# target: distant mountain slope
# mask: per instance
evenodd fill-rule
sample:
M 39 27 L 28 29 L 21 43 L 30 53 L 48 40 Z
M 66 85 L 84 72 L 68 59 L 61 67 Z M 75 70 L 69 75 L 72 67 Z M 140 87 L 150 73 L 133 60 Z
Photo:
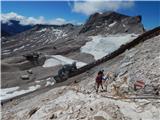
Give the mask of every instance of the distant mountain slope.
M 2 36 L 6 37 L 11 36 L 10 33 L 7 32 L 3 30 L 1 30 L 1 36 Z
M 61 52 L 65 53 L 66 52 L 69 50 L 74 49 L 78 49 L 77 45 L 78 46 L 82 44 L 85 44 L 85 38 L 81 39 L 81 37 L 78 37 L 78 33 L 81 28 L 81 26 L 76 26 L 71 24 L 68 24 L 64 25 L 36 25 L 31 29 L 11 37 L 5 39 L 5 41 L 2 41 L 2 51 L 8 49 L 6 50 L 12 51 L 10 55 L 14 55 L 18 54 L 19 55 L 25 52 L 37 51 L 49 52 L 53 53 L 53 54 Z M 76 45 L 71 46 L 73 42 Z M 79 41 L 83 41 L 83 43 L 79 43 Z M 80 39 L 78 40 L 76 42 L 76 39 Z M 7 55 L 9 54 L 4 54 Z
M 2 36 L 8 36 L 9 33 L 10 37 L 12 35 L 16 35 L 14 34 L 20 33 L 27 30 L 31 29 L 33 26 L 34 25 L 21 25 L 19 21 L 13 20 L 9 20 L 11 21 L 4 23 L 5 22 L 1 22 L 1 32 Z M 6 32 L 8 34 L 5 34 Z M 4 32 L 5 30 L 5 33 Z
M 21 55 L 29 52 L 37 51 L 49 54 L 67 54 L 74 51 L 79 51 L 82 46 L 87 42 L 91 40 L 91 36 L 101 35 L 104 36 L 126 33 L 124 34 L 133 34 L 131 33 L 138 34 L 138 35 L 144 32 L 144 28 L 142 23 L 141 22 L 141 18 L 140 16 L 132 17 L 118 13 L 114 12 L 107 12 L 100 14 L 101 13 L 96 13 L 90 16 L 86 23 L 83 25 L 79 26 L 71 24 L 59 25 L 42 25 L 26 26 L 22 26 L 25 28 L 21 28 L 21 26 L 17 27 L 14 25 L 11 28 L 16 28 L 16 32 L 12 30 L 14 29 L 7 29 L 7 31 L 11 31 L 8 33 L 17 33 L 24 30 L 27 30 L 14 36 L 9 37 L 2 41 L 2 58 L 5 57 L 17 55 Z M 13 23 L 17 25 L 20 23 L 16 21 Z M 8 51 L 12 51 L 13 52 L 8 52 Z

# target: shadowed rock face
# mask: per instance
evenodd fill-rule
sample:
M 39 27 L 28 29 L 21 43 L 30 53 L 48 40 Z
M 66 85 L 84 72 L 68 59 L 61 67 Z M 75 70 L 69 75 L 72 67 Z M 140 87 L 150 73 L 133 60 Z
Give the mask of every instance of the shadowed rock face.
M 143 26 L 141 22 L 141 16 L 136 16 L 132 17 L 125 15 L 120 14 L 115 12 L 107 12 L 100 14 L 101 13 L 96 13 L 90 16 L 89 18 L 79 33 L 86 33 L 86 32 L 90 34 L 107 33 L 113 34 L 120 33 L 140 33 L 144 32 L 144 30 Z
M 2 38 L 3 36 L 7 37 L 11 35 L 6 31 L 5 30 L 1 30 L 1 34 Z
M 1 26 L 2 30 L 1 32 L 3 37 L 4 36 L 5 37 L 15 35 L 18 33 L 20 33 L 30 29 L 35 26 L 31 25 L 22 25 L 21 26 L 20 21 L 14 20 L 10 20 L 9 23 L 5 23 L 1 22 Z

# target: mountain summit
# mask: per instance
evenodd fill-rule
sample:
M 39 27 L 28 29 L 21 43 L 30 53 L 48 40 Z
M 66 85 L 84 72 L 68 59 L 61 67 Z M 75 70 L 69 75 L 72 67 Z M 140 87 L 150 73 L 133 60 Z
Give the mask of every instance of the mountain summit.
M 96 34 L 100 33 L 104 34 L 108 33 L 107 34 L 126 33 L 137 33 L 139 34 L 144 32 L 144 28 L 142 23 L 141 22 L 142 17 L 140 16 L 133 16 L 133 17 L 125 15 L 115 12 L 105 12 L 103 13 L 96 13 L 91 15 L 84 25 L 80 32 L 80 34 L 83 33 Z

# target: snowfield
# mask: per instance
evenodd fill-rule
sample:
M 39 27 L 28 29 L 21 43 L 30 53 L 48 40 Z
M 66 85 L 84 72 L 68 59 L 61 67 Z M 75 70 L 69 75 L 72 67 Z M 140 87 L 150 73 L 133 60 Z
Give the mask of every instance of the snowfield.
M 57 82 L 51 77 L 48 78 L 43 80 L 35 81 L 35 84 L 33 85 L 31 85 L 27 87 L 29 89 L 26 89 L 22 86 L 13 87 L 9 88 L 0 89 L 0 99 L 1 101 L 10 99 L 24 94 L 29 93 L 41 88 L 49 86 L 52 86 Z
M 103 57 L 117 49 L 123 44 L 124 44 L 136 38 L 137 37 L 139 36 L 135 34 L 120 34 L 118 35 L 110 35 L 106 37 L 100 35 L 96 36 L 91 36 L 92 40 L 92 41 L 87 42 L 85 45 L 81 47 L 81 52 L 83 53 L 87 53 L 93 55 L 96 60 L 97 60 Z
M 25 46 L 24 45 L 20 47 L 13 50 L 14 51 L 20 50 L 24 48 Z
M 50 57 L 50 58 L 46 60 L 43 66 L 44 67 L 52 67 L 58 65 L 73 64 L 71 63 L 76 62 L 77 68 L 79 68 L 86 65 L 86 63 L 77 61 L 78 60 L 74 60 L 60 55 L 53 55 L 51 56 Z
M 14 87 L 10 88 L 0 89 L 0 100 L 3 101 L 1 100 L 6 100 L 11 98 L 25 94 L 36 90 L 40 88 L 42 86 L 38 85 L 35 85 L 37 86 L 31 86 L 26 90 L 19 90 L 18 92 L 19 87 Z

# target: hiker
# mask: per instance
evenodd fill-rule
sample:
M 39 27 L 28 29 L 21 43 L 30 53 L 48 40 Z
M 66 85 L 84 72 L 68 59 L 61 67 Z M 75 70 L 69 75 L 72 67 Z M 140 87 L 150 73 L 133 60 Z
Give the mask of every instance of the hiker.
M 109 73 L 105 73 L 107 74 L 103 75 L 103 78 L 104 82 L 109 79 Z
M 107 74 L 103 75 L 102 82 L 103 86 L 104 85 L 106 93 L 107 91 L 107 86 L 110 78 L 109 73 L 105 73 Z
M 102 70 L 98 72 L 96 79 L 96 85 L 97 83 L 96 87 L 97 86 L 96 92 L 98 93 L 99 86 L 101 85 L 102 89 L 103 89 L 102 80 L 103 80 L 104 72 L 103 74 L 104 70 Z

